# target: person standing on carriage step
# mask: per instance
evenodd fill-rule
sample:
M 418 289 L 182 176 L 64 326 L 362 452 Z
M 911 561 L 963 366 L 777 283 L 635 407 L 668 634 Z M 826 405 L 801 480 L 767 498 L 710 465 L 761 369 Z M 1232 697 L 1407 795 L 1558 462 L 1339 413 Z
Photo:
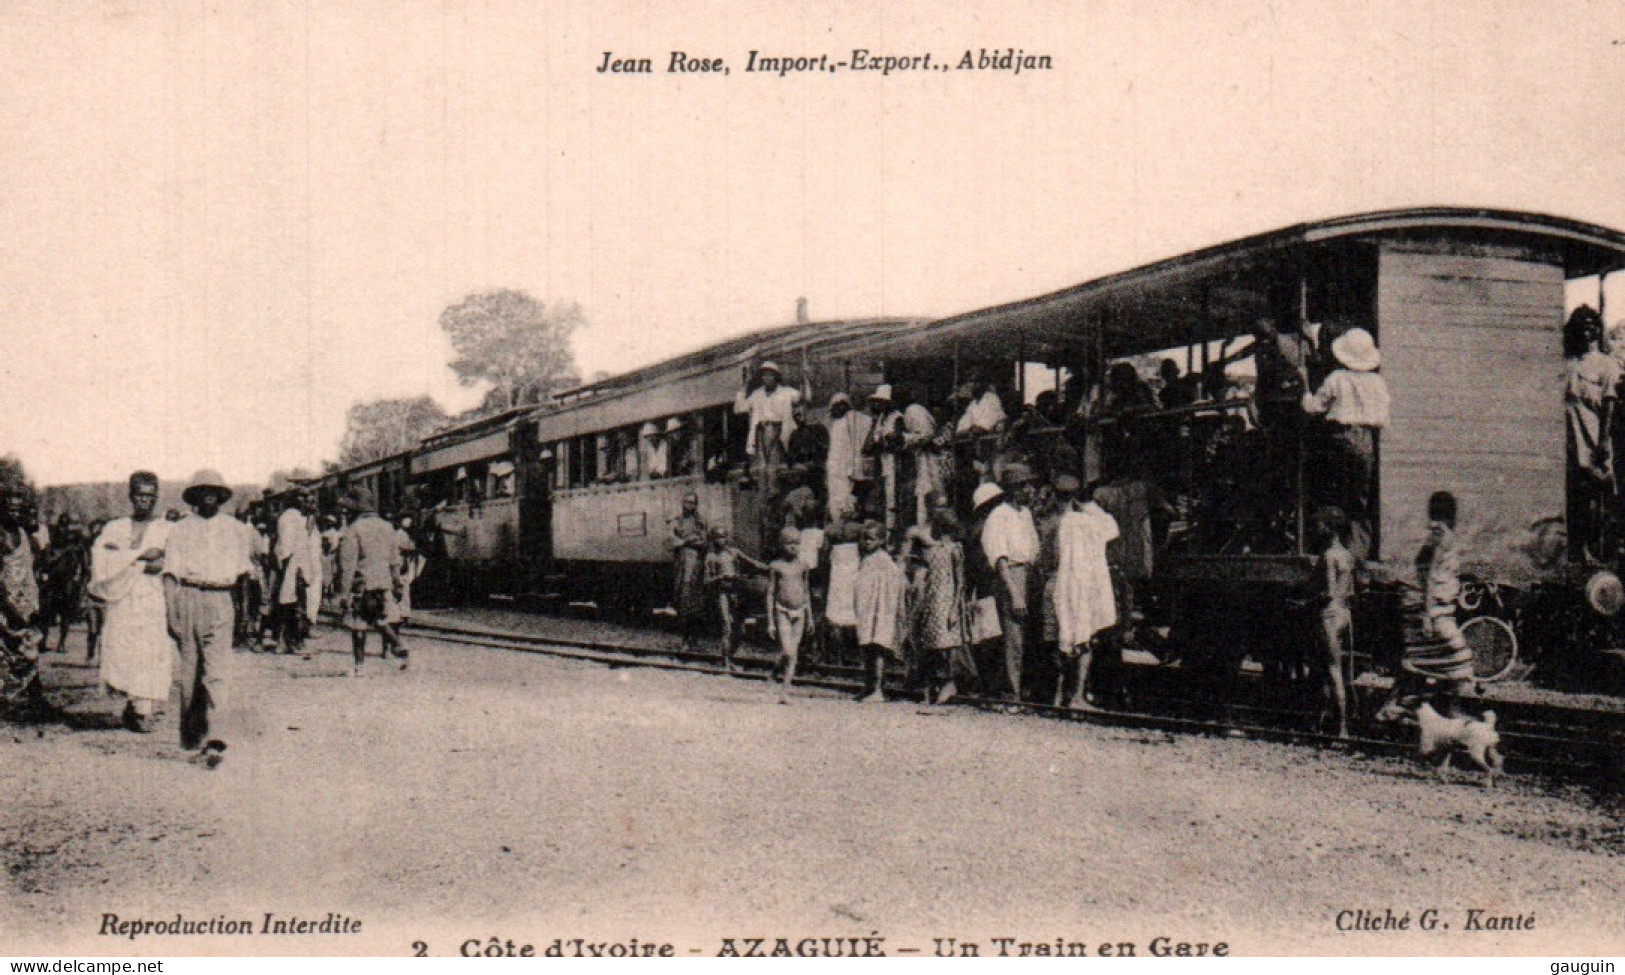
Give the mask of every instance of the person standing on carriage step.
M 844 509 L 855 494 L 855 482 L 861 480 L 863 472 L 863 446 L 867 438 L 874 419 L 866 413 L 854 410 L 849 396 L 843 392 L 836 392 L 829 402 L 828 447 L 825 461 L 826 503 L 831 512 Z
M 681 514 L 673 523 L 670 545 L 673 551 L 674 571 L 672 599 L 685 649 L 693 649 L 698 642 L 705 606 L 705 593 L 703 575 L 703 562 L 708 546 L 708 526 L 699 513 L 699 496 L 690 492 L 683 497 Z
M 1256 374 L 1254 407 L 1259 425 L 1268 433 L 1282 441 L 1296 442 L 1297 427 L 1301 422 L 1303 412 L 1298 408 L 1304 391 L 1303 382 L 1304 357 L 1296 342 L 1281 336 L 1275 319 L 1262 315 L 1254 323 L 1252 348 Z
M 1026 465 L 1012 462 L 1000 475 L 1001 501 L 989 514 L 981 532 L 982 555 L 993 571 L 994 594 L 1002 635 L 1010 701 L 1019 703 L 1022 699 L 1022 677 L 1026 648 L 1025 630 L 1027 625 L 1032 577 L 1031 568 L 1039 553 L 1039 541 L 1030 505 L 1032 474 Z
M 930 410 L 921 400 L 921 386 L 910 382 L 899 387 L 899 398 L 902 405 L 901 446 L 913 462 L 912 515 L 907 519 L 911 525 L 922 525 L 927 517 L 927 498 L 946 489 L 946 481 L 944 477 L 943 446 L 937 441 L 938 425 Z
M 378 515 L 373 494 L 364 487 L 355 487 L 340 503 L 354 514 L 354 519 L 344 530 L 339 543 L 338 568 L 339 597 L 345 626 L 351 631 L 355 673 L 359 677 L 366 654 L 368 630 L 377 629 L 382 639 L 381 658 L 398 657 L 402 671 L 407 668 L 408 652 L 399 633 L 402 587 L 400 543 L 394 527 Z
M 1338 367 L 1331 372 L 1315 392 L 1303 394 L 1302 408 L 1308 414 L 1324 415 L 1330 426 L 1331 457 L 1327 476 L 1331 482 L 1323 493 L 1325 502 L 1338 505 L 1362 534 L 1355 545 L 1357 556 L 1362 556 L 1370 541 L 1369 502 L 1374 482 L 1375 464 L 1375 433 L 1390 422 L 1390 395 L 1385 379 L 1377 372 L 1381 362 L 1380 352 L 1368 330 L 1355 326 L 1337 337 L 1330 345 Z M 1310 389 L 1308 375 L 1304 375 L 1305 388 Z
M 320 535 L 314 521 L 314 499 L 308 491 L 300 491 L 290 505 L 277 518 L 274 556 L 272 630 L 273 636 L 286 654 L 299 654 L 309 659 L 304 642 L 308 632 L 307 612 L 312 603 L 312 592 L 319 596 L 322 584 Z
M 899 480 L 900 475 L 898 455 L 902 439 L 903 415 L 894 408 L 892 385 L 882 384 L 876 388 L 869 398 L 870 413 L 875 417 L 863 451 L 877 460 L 879 489 L 885 528 L 889 536 L 897 527 Z
M 177 647 L 169 631 L 162 575 L 167 537 L 173 524 L 155 515 L 160 481 L 152 472 L 138 471 L 130 476 L 128 492 L 132 515 L 108 522 L 93 540 L 91 594 L 106 604 L 100 673 L 103 685 L 127 698 L 122 721 L 131 732 L 146 733 L 156 710 L 167 699 L 174 680 L 173 665 Z
M 748 414 L 746 451 L 758 473 L 757 479 L 762 490 L 771 495 L 777 488 L 773 478 L 785 461 L 787 445 L 795 429 L 794 406 L 800 399 L 800 391 L 782 384 L 782 372 L 776 363 L 767 360 L 758 367 L 759 384 L 742 389 L 736 396 L 735 413 Z
M 787 441 L 787 463 L 797 472 L 802 475 L 801 484 L 816 485 L 821 479 L 829 450 L 829 432 L 825 425 L 808 418 L 805 403 L 798 399 L 792 408 L 792 416 L 795 426 Z
M 194 759 L 213 769 L 223 760 L 233 706 L 231 680 L 234 617 L 233 592 L 243 577 L 253 571 L 250 543 L 241 523 L 220 510 L 233 494 L 218 472 L 206 469 L 196 473 L 181 497 L 194 510 L 192 515 L 172 524 L 165 544 L 164 583 L 169 629 L 179 648 L 180 742 L 184 750 L 200 749 Z

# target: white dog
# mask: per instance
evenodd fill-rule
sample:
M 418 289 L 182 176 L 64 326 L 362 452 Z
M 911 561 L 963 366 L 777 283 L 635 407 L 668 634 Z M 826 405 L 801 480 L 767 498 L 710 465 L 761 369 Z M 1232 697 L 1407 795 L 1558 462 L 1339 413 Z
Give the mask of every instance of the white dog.
M 1440 772 L 1449 767 L 1453 754 L 1462 753 L 1480 770 L 1493 775 L 1502 772 L 1503 761 L 1498 749 L 1500 738 L 1496 728 L 1496 714 L 1492 711 L 1485 711 L 1481 720 L 1468 717 L 1447 718 L 1439 714 L 1430 703 L 1424 701 L 1417 706 L 1415 713 L 1420 732 L 1419 751 L 1423 759 L 1437 759 Z

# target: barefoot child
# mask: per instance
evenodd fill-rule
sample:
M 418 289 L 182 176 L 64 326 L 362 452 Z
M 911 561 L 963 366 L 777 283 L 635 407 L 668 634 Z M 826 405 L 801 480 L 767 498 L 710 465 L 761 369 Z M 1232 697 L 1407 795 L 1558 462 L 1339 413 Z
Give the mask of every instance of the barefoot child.
M 877 521 L 869 521 L 863 527 L 859 542 L 862 558 L 855 587 L 857 639 L 866 664 L 867 680 L 864 694 L 858 699 L 865 702 L 885 701 L 883 689 L 886 657 L 900 658 L 906 626 L 904 599 L 907 582 L 903 571 L 885 548 L 885 527 Z
M 1347 695 L 1343 672 L 1343 663 L 1352 620 L 1350 605 L 1354 591 L 1355 559 L 1343 541 L 1348 529 L 1348 519 L 1339 507 L 1328 506 L 1317 511 L 1314 517 L 1314 528 L 1319 537 L 1321 557 L 1318 575 L 1320 594 L 1319 638 L 1325 690 L 1331 698 L 1336 713 L 1339 737 L 1348 738 Z
M 713 527 L 709 534 L 709 548 L 703 565 L 703 579 L 708 592 L 717 610 L 721 626 L 721 653 L 725 667 L 732 674 L 739 670 L 734 657 L 741 635 L 738 601 L 741 562 L 759 572 L 766 571 L 766 567 L 733 548 L 728 530 L 721 527 Z
M 811 615 L 810 607 L 809 566 L 799 558 L 800 532 L 787 526 L 780 534 L 781 557 L 769 564 L 769 585 L 767 599 L 769 636 L 777 640 L 780 650 L 776 668 L 782 677 L 779 703 L 788 704 L 787 692 L 794 679 L 800 645 L 807 631 Z

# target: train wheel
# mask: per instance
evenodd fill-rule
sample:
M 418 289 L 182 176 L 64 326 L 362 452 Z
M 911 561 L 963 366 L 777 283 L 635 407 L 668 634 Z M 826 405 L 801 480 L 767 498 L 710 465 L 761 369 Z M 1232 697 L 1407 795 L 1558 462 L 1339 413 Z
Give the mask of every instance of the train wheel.
M 1461 626 L 1461 633 L 1473 655 L 1474 678 L 1483 681 L 1496 681 L 1505 677 L 1517 663 L 1517 639 L 1511 626 L 1501 619 L 1489 616 L 1479 616 L 1470 619 Z

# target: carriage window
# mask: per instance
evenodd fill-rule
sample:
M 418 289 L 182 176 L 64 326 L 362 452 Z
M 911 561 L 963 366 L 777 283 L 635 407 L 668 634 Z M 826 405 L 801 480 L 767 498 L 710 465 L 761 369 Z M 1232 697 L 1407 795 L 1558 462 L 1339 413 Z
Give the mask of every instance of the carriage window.
M 733 428 L 738 427 L 739 457 L 743 457 L 744 423 L 732 423 L 732 409 L 731 404 L 705 409 L 699 416 L 700 428 L 699 435 L 703 472 L 707 481 L 718 482 L 726 480 L 732 458 L 730 447 L 733 440 Z
M 652 479 L 664 478 L 670 475 L 671 444 L 665 421 L 650 421 L 643 424 L 638 430 L 638 442 L 642 468 L 647 478 Z
M 584 487 L 594 482 L 600 469 L 600 456 L 597 449 L 597 437 L 592 434 L 573 438 L 570 442 L 570 484 L 575 487 Z
M 641 460 L 639 446 L 639 427 L 629 426 L 615 432 L 620 458 L 620 480 L 626 482 L 638 480 L 641 472 Z
M 700 467 L 700 450 L 703 438 L 696 436 L 696 416 L 690 415 L 683 417 L 674 417 L 666 422 L 666 445 L 668 469 L 671 476 L 687 476 L 696 473 Z
M 459 468 L 460 478 L 459 482 L 462 487 L 462 499 L 470 504 L 478 504 L 485 498 L 485 488 L 487 476 L 487 465 L 482 462 L 469 465 L 465 468 Z
M 491 498 L 505 498 L 512 497 L 514 493 L 515 473 L 515 466 L 512 461 L 504 460 L 493 462 L 489 467 L 489 493 Z
M 544 455 L 552 454 L 552 486 L 556 489 L 563 489 L 571 485 L 570 474 L 572 466 L 568 441 L 560 441 L 544 445 Z
M 595 469 L 597 482 L 602 483 L 612 480 L 615 472 L 616 453 L 612 449 L 612 438 L 608 432 L 595 435 L 595 454 L 596 460 Z

